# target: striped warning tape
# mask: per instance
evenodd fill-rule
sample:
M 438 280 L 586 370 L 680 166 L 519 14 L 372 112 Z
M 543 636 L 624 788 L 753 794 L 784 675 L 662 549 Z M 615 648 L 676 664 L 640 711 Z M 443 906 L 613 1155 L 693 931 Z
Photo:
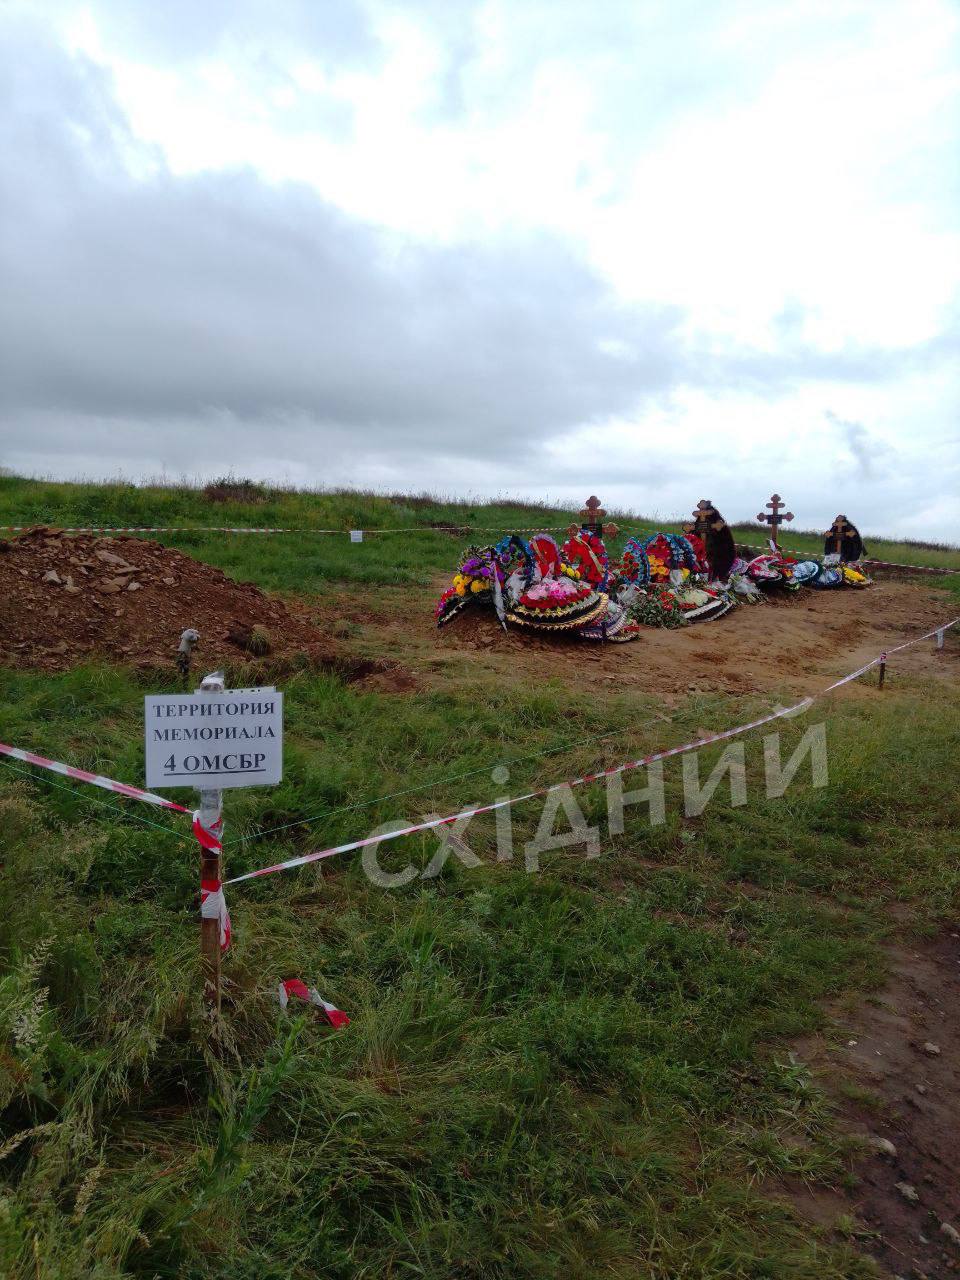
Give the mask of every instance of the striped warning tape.
M 259 534 L 263 535 L 296 534 L 327 536 L 349 536 L 355 532 L 367 536 L 397 533 L 457 534 L 502 532 L 531 533 L 565 532 L 570 525 L 548 527 L 542 525 L 519 528 L 504 524 L 499 526 L 473 526 L 469 525 L 388 527 L 358 530 L 328 529 L 301 526 L 295 527 L 216 526 L 84 526 L 69 527 L 49 526 L 51 533 L 116 535 L 162 533 L 186 533 Z M 960 573 L 960 568 L 922 565 L 886 561 L 868 557 L 862 563 L 883 567 L 903 568 L 916 571 L 947 575 Z M 48 526 L 34 525 L 0 525 L 0 532 L 21 533 Z M 810 549 L 780 548 L 791 555 L 815 559 L 816 553 Z M 739 546 L 752 550 L 767 551 L 769 546 L 739 542 Z M 633 533 L 649 534 L 650 528 L 620 531 L 621 537 Z
M 322 850 L 239 876 L 222 884 L 231 884 L 304 865 L 321 859 L 444 825 L 548 795 L 564 786 L 576 787 L 614 774 L 626 772 L 742 734 L 778 719 L 805 711 L 817 699 L 863 675 L 877 665 L 885 663 L 889 655 L 936 636 L 940 640 L 946 631 L 960 624 L 958 617 L 935 627 L 923 635 L 890 647 L 861 667 L 790 707 L 779 709 L 763 717 L 715 735 L 711 735 L 604 770 L 447 816 L 412 825 L 396 831 Z M 149 804 L 183 813 L 192 813 L 187 808 L 148 791 L 0 742 L 0 754 Z
M 369 837 L 317 851 L 249 872 L 224 882 L 228 885 L 273 874 L 419 832 L 453 824 L 461 820 L 513 806 L 531 799 L 544 797 L 565 787 L 576 787 L 610 776 L 627 772 L 722 741 L 732 738 L 782 718 L 799 714 L 808 709 L 816 700 L 862 676 L 876 666 L 886 662 L 888 655 L 940 634 L 960 623 L 958 617 L 920 636 L 888 649 L 859 668 L 792 706 L 780 709 L 740 726 L 603 770 L 560 782 L 513 797 L 506 798 L 449 815 L 410 825 L 396 831 Z
M 265 534 L 303 532 L 326 534 L 344 533 L 344 530 L 270 527 L 230 527 L 192 526 L 79 526 L 75 527 L 34 524 L 0 526 L 0 531 L 9 532 L 26 532 L 43 528 L 53 534 L 68 533 L 126 534 L 166 532 L 176 532 L 261 533 Z
M 0 755 L 4 755 L 107 790 L 160 807 L 186 813 L 190 812 L 185 807 L 145 790 L 57 761 L 52 760 L 29 751 L 0 743 Z
M 0 532 L 28 532 L 40 528 L 49 530 L 51 534 L 124 534 L 196 532 L 238 534 L 301 534 L 349 536 L 353 532 L 362 532 L 365 536 L 386 533 L 441 533 L 500 532 L 507 530 L 519 533 L 564 532 L 570 525 L 551 527 L 538 526 L 516 529 L 512 525 L 490 526 L 471 526 L 467 525 L 390 527 L 356 530 L 303 527 L 156 526 L 108 526 L 64 527 L 32 524 L 0 526 Z
M 898 562 L 889 562 L 869 557 L 864 557 L 861 563 L 877 566 L 902 568 L 939 574 L 953 574 L 960 573 L 960 568 L 909 564 Z M 806 558 L 817 558 L 816 553 L 808 549 L 799 549 L 784 547 L 780 549 L 790 555 Z M 769 551 L 769 546 L 740 542 L 736 545 L 752 550 Z

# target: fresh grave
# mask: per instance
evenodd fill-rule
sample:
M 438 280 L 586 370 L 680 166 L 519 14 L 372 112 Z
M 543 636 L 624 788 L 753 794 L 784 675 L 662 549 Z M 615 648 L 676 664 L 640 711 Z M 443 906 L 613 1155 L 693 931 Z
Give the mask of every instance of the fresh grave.
M 468 548 L 462 555 L 457 573 L 438 603 L 435 614 L 438 627 L 447 624 L 472 602 L 492 605 L 501 624 L 554 632 L 566 632 L 587 639 L 622 643 L 639 637 L 644 626 L 675 627 L 691 622 L 720 618 L 740 602 L 760 602 L 773 588 L 794 591 L 804 584 L 814 588 L 869 585 L 869 579 L 855 564 L 841 563 L 839 553 L 819 561 L 798 561 L 782 552 L 771 538 L 770 552 L 747 561 L 737 557 L 730 528 L 710 501 L 702 499 L 683 535 L 662 532 L 628 539 L 619 562 L 611 563 L 603 538 L 616 533 L 616 526 L 604 524 L 597 499 L 591 497 L 581 514 L 584 524 L 571 526 L 568 539 L 561 548 L 548 533 L 537 533 L 527 541 L 518 534 L 506 536 L 493 546 Z
M 245 664 L 269 659 L 270 672 L 302 666 L 330 670 L 348 680 L 395 673 L 397 663 L 365 661 L 341 656 L 335 643 L 302 612 L 249 583 L 233 581 L 220 570 L 157 542 L 134 537 L 75 535 L 40 526 L 16 538 L 0 541 L 0 643 L 10 665 L 56 671 L 93 657 L 117 660 L 145 669 L 173 668 L 184 627 L 200 632 L 198 659 L 208 666 Z

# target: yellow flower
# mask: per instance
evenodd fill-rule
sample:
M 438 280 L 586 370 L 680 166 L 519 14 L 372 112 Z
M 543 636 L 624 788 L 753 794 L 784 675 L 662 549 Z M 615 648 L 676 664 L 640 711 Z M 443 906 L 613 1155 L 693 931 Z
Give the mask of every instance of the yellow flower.
M 472 593 L 477 593 L 484 589 L 484 584 L 482 580 L 478 579 L 474 579 L 469 586 Z
M 455 588 L 457 596 L 463 596 L 466 594 L 466 590 L 465 585 L 461 582 L 456 584 Z

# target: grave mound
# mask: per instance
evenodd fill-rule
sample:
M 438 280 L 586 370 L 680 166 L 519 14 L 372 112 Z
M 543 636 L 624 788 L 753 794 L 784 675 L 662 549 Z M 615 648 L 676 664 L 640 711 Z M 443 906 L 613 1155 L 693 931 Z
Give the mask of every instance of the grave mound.
M 181 632 L 191 626 L 201 634 L 193 668 L 196 676 L 210 669 L 259 663 L 272 673 L 302 666 L 332 670 L 350 680 L 370 674 L 353 660 L 340 656 L 330 638 L 303 615 L 253 584 L 233 581 L 221 571 L 156 542 L 133 537 L 74 535 L 39 526 L 12 540 L 0 542 L 0 645 L 6 664 L 59 671 L 91 658 L 106 658 L 142 668 L 173 668 Z

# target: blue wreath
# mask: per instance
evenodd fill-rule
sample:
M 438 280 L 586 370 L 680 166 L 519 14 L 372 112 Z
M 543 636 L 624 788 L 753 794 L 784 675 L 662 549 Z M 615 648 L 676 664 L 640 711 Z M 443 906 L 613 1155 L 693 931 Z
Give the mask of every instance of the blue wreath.
M 696 556 L 692 545 L 686 537 L 673 534 L 666 534 L 665 537 L 672 550 L 671 568 L 686 568 L 692 573 L 696 567 Z
M 634 537 L 627 540 L 624 547 L 624 554 L 629 553 L 633 556 L 638 566 L 638 573 L 634 581 L 641 587 L 648 585 L 651 580 L 651 571 L 646 548 L 653 539 L 641 540 Z
M 517 534 L 504 536 L 495 546 L 494 553 L 501 566 L 505 571 L 516 554 L 521 558 L 524 577 L 523 590 L 527 590 L 532 583 L 535 573 L 535 560 L 528 542 Z

